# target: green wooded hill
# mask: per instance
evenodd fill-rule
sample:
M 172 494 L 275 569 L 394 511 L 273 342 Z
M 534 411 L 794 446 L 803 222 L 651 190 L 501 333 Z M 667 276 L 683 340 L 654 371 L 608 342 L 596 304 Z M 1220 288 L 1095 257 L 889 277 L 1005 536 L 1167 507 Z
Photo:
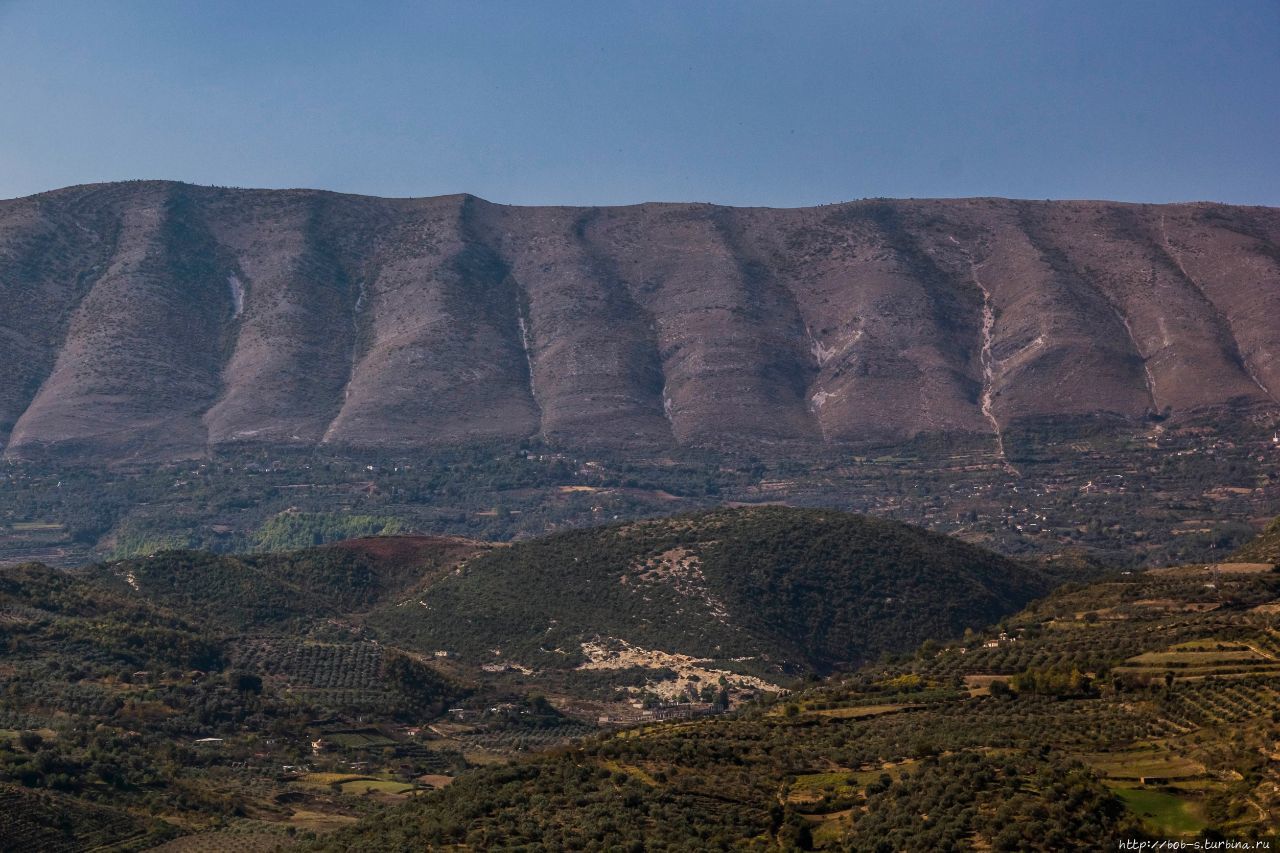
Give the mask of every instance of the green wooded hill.
M 351 540 L 334 545 L 284 553 L 237 556 L 178 550 L 89 567 L 84 574 L 95 583 L 120 595 L 132 595 L 178 611 L 221 629 L 232 631 L 276 630 L 333 617 L 344 617 L 367 611 L 382 601 L 413 588 L 485 546 L 468 540 L 452 537 L 408 536 Z
M 1280 698 L 1280 571 L 1255 564 L 1197 565 L 1124 573 L 1090 585 L 1067 584 L 992 628 L 951 643 L 925 643 L 912 655 L 874 664 L 773 701 L 750 705 L 728 716 L 649 724 L 622 730 L 510 766 L 475 770 L 447 789 L 396 809 L 381 811 L 310 849 L 380 851 L 431 849 L 544 850 L 684 850 L 1009 851 L 1114 850 L 1123 839 L 1274 839 L 1280 823 L 1280 762 L 1276 761 Z
M 1092 584 L 1065 584 L 1017 609 L 1047 579 L 981 551 L 909 528 L 831 512 L 754 507 L 602 528 L 506 547 L 408 537 L 367 540 L 271 558 L 222 562 L 183 553 L 67 572 L 35 564 L 0 568 L 0 849 L 141 850 L 180 834 L 166 850 L 715 849 L 895 851 L 1112 849 L 1125 838 L 1273 838 L 1280 821 L 1280 572 L 1260 561 L 1117 572 Z M 585 636 L 588 628 L 624 647 L 708 653 L 728 671 L 744 645 L 771 643 L 771 666 L 835 667 L 859 630 L 859 654 L 936 629 L 912 651 L 885 656 L 783 695 L 730 687 L 733 711 L 662 722 L 637 712 L 619 728 L 594 726 L 603 700 L 572 700 L 574 657 L 553 650 Z M 456 657 L 422 654 L 445 594 L 471 607 L 470 618 L 534 635 L 565 662 L 509 678 L 486 665 L 515 656 L 518 644 L 464 653 L 465 630 L 451 627 Z M 965 634 L 971 611 L 984 606 L 996 625 Z M 876 609 L 907 592 L 915 597 L 904 611 Z M 645 621 L 666 613 L 665 638 Z M 643 697 L 632 691 L 613 704 L 631 708 Z M 548 619 L 522 627 L 512 613 Z M 328 596 L 319 614 L 304 608 Z
M 222 659 L 221 645 L 190 619 L 142 600 L 103 589 L 82 576 L 34 563 L 0 568 L 0 636 L 8 664 L 23 658 L 43 658 L 80 666 L 99 664 L 139 670 L 153 668 L 205 669 L 220 666 Z
M 456 571 L 442 574 L 413 600 L 378 609 L 369 620 L 380 632 L 425 650 L 443 649 L 472 664 L 508 661 L 534 670 L 578 668 L 589 659 L 583 644 L 598 644 L 619 653 L 658 650 L 776 672 L 823 672 L 914 647 L 928 637 L 952 637 L 998 620 L 1051 588 L 1044 575 L 978 547 L 908 525 L 838 512 L 769 506 L 720 510 L 574 531 L 478 553 Z
M 291 813 L 260 796 L 283 766 L 316 760 L 311 743 L 375 720 L 387 730 L 411 721 L 435 719 L 469 690 L 418 657 L 335 628 L 325 640 L 292 629 L 316 627 L 298 620 L 273 633 L 261 625 L 253 637 L 239 634 L 250 595 L 270 588 L 264 581 L 223 588 L 209 579 L 236 577 L 244 566 L 214 562 L 217 571 L 203 571 L 209 558 L 169 554 L 149 566 L 131 564 L 134 586 L 101 566 L 73 572 L 33 563 L 0 567 L 0 851 L 143 850 L 194 827 L 260 814 L 281 822 Z M 299 572 L 311 564 L 317 582 L 355 591 L 377 584 L 351 560 L 357 545 L 325 555 L 293 555 L 281 564 Z M 461 762 L 415 751 L 375 731 L 346 735 L 371 748 L 399 750 L 391 760 L 418 773 Z M 203 606 L 176 595 L 145 595 L 139 577 L 154 578 L 190 568 L 195 588 L 217 591 Z M 348 592 L 347 603 L 365 601 L 364 593 Z M 322 613 L 313 617 L 317 626 L 326 624 Z M 338 583 L 346 576 L 362 583 Z
M 1233 555 L 1232 559 L 1242 562 L 1265 562 L 1280 566 L 1280 518 L 1277 518 L 1257 537 L 1248 543 Z

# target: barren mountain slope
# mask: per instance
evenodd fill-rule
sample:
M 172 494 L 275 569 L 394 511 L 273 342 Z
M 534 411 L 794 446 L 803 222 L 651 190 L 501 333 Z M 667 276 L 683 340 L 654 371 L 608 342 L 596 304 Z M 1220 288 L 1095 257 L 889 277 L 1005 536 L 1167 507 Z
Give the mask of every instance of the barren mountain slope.
M 0 204 L 0 441 L 11 459 L 53 451 L 112 459 L 182 457 L 234 442 L 416 447 L 535 436 L 566 444 L 647 447 L 679 444 L 739 446 L 896 439 L 933 432 L 999 435 L 1020 421 L 1047 417 L 1179 415 L 1225 405 L 1275 407 L 1280 383 L 1280 211 L 1271 208 L 997 200 L 866 201 L 804 209 L 741 209 L 692 204 L 651 204 L 613 208 L 518 208 L 465 196 L 391 200 L 309 191 L 229 190 L 155 181 L 70 188 Z

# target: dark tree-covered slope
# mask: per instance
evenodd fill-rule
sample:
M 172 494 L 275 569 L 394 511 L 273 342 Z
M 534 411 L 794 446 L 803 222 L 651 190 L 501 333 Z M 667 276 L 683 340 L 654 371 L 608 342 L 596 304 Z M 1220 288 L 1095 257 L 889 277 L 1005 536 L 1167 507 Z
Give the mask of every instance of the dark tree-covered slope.
M 329 546 L 277 554 L 231 556 L 195 551 L 165 551 L 149 557 L 103 564 L 86 569 L 87 577 L 119 595 L 133 595 L 183 613 L 226 631 L 247 631 L 268 628 L 279 631 L 292 622 L 303 622 L 364 612 L 380 602 L 410 590 L 460 560 L 486 548 L 483 544 L 455 537 L 401 536 L 353 540 Z
M 1280 768 L 1274 758 L 1280 678 L 1279 571 L 1265 566 L 1238 565 L 1231 571 L 1198 564 L 1117 574 L 1096 583 L 1065 585 L 992 627 L 961 639 L 924 643 L 915 651 L 722 716 L 641 724 L 514 765 L 476 771 L 444 791 L 374 815 L 308 849 L 389 851 L 410 849 L 621 850 L 1042 851 L 1116 849 L 1126 840 L 1274 840 L 1280 811 Z
M 222 663 L 222 646 L 186 614 L 159 607 L 148 601 L 102 588 L 81 576 L 35 563 L 0 568 L 0 641 L 7 641 L 10 662 L 26 655 L 59 658 L 82 664 L 93 662 L 142 669 L 153 667 L 206 668 Z
M 650 650 L 799 671 L 825 670 L 913 647 L 926 637 L 953 636 L 1000 619 L 1049 589 L 1041 574 L 980 548 L 902 524 L 831 511 L 766 507 L 722 510 L 565 533 L 487 551 L 427 587 L 414 599 L 377 610 L 370 621 L 388 634 L 427 649 L 443 649 L 474 663 L 509 662 L 533 669 L 577 667 L 611 653 L 640 654 Z
M 1236 552 L 1231 559 L 1243 562 L 1269 562 L 1280 566 L 1280 518 L 1277 518 L 1258 536 Z

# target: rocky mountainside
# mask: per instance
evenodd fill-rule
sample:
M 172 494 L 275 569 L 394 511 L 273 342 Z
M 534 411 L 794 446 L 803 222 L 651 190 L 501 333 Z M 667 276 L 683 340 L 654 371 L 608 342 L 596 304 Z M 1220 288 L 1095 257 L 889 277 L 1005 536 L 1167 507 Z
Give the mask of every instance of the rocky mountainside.
M 865 201 L 803 209 L 739 209 L 700 204 L 650 204 L 611 208 L 511 208 L 468 196 L 385 200 L 312 191 L 231 190 L 155 181 L 73 187 L 0 205 L 0 443 L 10 459 L 56 452 L 90 459 L 146 459 L 194 456 L 233 442 L 412 447 L 534 437 L 583 446 L 753 445 L 892 440 L 930 432 L 987 434 L 998 449 L 1002 431 L 1017 423 L 1103 415 L 1132 419 L 1225 406 L 1275 406 L 1280 390 L 1280 210 L 1201 204 L 1167 205 L 999 200 Z

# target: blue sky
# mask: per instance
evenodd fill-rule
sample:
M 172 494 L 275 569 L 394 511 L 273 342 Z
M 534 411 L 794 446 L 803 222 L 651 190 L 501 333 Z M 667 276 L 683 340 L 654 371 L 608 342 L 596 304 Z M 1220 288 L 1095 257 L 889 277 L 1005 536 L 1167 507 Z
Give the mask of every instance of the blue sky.
M 470 192 L 495 201 L 522 204 L 611 204 L 666 199 L 790 207 L 864 197 L 1001 196 L 1280 204 L 1280 3 L 1275 0 L 1104 0 L 977 2 L 597 2 L 335 2 L 139 0 L 0 0 L 0 198 L 77 183 L 134 178 L 165 178 L 220 185 L 324 188 L 397 197 Z

